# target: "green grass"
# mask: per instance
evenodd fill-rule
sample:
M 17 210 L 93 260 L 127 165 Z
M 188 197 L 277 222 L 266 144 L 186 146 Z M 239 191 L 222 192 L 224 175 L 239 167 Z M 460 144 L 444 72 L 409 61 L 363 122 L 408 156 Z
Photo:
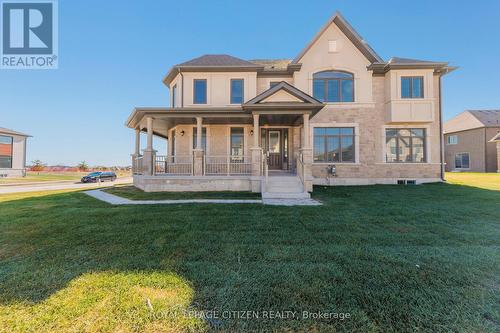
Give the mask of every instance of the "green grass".
M 184 205 L 110 206 L 78 192 L 49 194 L 0 196 L 0 299 L 0 332 L 192 332 L 220 330 L 228 332 L 352 331 L 365 332 L 494 332 L 500 330 L 500 192 L 476 187 L 450 184 L 411 186 L 315 187 L 314 196 L 325 204 L 319 207 L 283 207 L 255 205 Z M 352 317 L 344 320 L 232 319 L 205 320 L 184 315 L 186 310 L 215 310 L 220 311 L 268 311 L 275 310 L 338 312 L 347 312 Z
M 457 184 L 462 185 L 473 186 L 481 188 L 490 189 L 500 191 L 500 173 L 488 173 L 466 172 L 448 172 L 445 176 L 446 181 L 452 184 Z
M 133 200 L 154 200 L 187 199 L 260 199 L 261 197 L 260 193 L 244 192 L 233 192 L 229 191 L 225 192 L 145 192 L 132 186 L 117 186 L 103 190 L 107 192 L 119 196 Z

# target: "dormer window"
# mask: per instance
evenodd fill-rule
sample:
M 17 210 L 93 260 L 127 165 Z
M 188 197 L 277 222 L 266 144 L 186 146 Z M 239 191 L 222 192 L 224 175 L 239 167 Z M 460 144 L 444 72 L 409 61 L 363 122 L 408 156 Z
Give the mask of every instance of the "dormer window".
M 401 98 L 424 98 L 423 89 L 423 76 L 413 76 L 411 77 L 401 77 Z
M 354 87 L 353 74 L 339 71 L 324 71 L 313 74 L 313 96 L 322 102 L 354 102 Z

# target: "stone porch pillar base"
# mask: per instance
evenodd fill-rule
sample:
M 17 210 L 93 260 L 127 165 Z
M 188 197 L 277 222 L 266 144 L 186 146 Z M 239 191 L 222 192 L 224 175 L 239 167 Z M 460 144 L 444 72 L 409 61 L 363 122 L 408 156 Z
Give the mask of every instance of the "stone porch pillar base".
M 304 190 L 308 192 L 312 192 L 313 188 L 312 164 L 313 159 L 312 152 L 312 148 L 302 148 L 298 150 L 302 153 L 304 164 Z
M 143 174 L 148 175 L 154 175 L 155 171 L 154 165 L 155 167 L 156 150 L 150 149 L 145 149 L 143 152 Z
M 204 150 L 202 149 L 194 149 L 193 152 L 193 174 L 196 176 L 201 176 L 205 173 L 203 172 L 204 166 Z
M 261 186 L 262 164 L 262 148 L 258 147 L 253 147 L 255 148 L 250 148 L 252 161 L 251 185 L 251 188 L 252 192 L 261 192 Z M 255 132 L 254 135 L 256 135 Z

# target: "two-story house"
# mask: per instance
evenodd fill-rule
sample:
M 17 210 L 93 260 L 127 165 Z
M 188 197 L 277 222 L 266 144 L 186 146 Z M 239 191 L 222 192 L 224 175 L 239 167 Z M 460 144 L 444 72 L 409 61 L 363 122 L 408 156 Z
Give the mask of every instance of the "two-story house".
M 313 184 L 334 185 L 417 183 L 441 181 L 443 177 L 441 113 L 441 77 L 454 69 L 448 63 L 397 58 L 384 61 L 361 37 L 340 14 L 336 13 L 294 59 L 277 59 L 244 60 L 228 55 L 205 55 L 173 66 L 162 81 L 170 90 L 171 107 L 136 107 L 126 122 L 127 126 L 136 130 L 136 145 L 133 157 L 135 186 L 148 191 L 250 190 L 274 193 L 296 192 L 298 197 L 312 191 Z M 168 138 L 168 145 L 162 153 L 153 150 L 153 136 Z M 140 131 L 147 132 L 147 147 L 141 152 Z

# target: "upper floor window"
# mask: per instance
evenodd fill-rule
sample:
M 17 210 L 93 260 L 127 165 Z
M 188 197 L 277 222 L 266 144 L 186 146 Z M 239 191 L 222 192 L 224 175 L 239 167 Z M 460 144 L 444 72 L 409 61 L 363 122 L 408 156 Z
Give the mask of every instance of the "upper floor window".
M 176 107 L 177 105 L 176 106 L 177 92 L 177 84 L 175 84 L 172 89 L 172 104 L 171 102 L 172 107 Z
M 386 129 L 386 162 L 398 162 L 402 163 L 415 162 L 426 162 L 425 151 L 425 129 L 417 128 L 405 129 L 407 128 L 400 129 L 393 128 L 389 129 Z
M 448 145 L 454 145 L 458 143 L 458 139 L 457 135 L 451 135 L 447 137 L 447 141 Z
M 196 104 L 206 104 L 207 102 L 207 80 L 205 79 L 196 79 L 194 80 L 193 89 L 193 103 Z
M 413 76 L 411 77 L 401 77 L 401 98 L 424 98 L 423 85 L 423 76 Z
M 324 71 L 313 74 L 313 96 L 317 99 L 323 102 L 354 102 L 354 85 L 353 74 L 345 72 L 335 71 Z
M 12 154 L 13 138 L 9 136 L 6 136 L 0 135 L 0 168 L 12 168 Z
M 314 132 L 313 146 L 314 148 L 314 162 L 355 162 L 354 135 L 354 128 L 350 127 L 340 128 L 328 127 L 315 127 Z
M 230 104 L 242 104 L 244 99 L 244 80 L 242 79 L 231 79 Z

